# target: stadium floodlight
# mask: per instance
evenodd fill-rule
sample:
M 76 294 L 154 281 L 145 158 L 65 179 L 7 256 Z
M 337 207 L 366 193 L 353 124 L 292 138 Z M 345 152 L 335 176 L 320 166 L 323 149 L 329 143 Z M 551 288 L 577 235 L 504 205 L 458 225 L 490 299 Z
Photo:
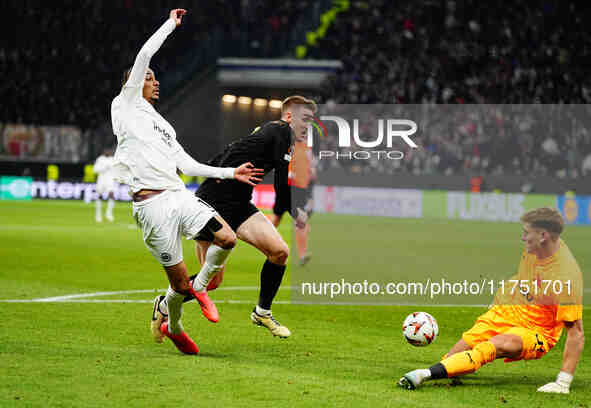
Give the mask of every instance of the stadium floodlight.
M 267 106 L 268 102 L 266 99 L 262 98 L 255 98 L 254 101 L 254 105 L 258 107 L 263 107 Z
M 240 96 L 239 98 L 238 96 L 238 103 L 246 105 L 250 105 L 252 102 L 252 98 L 244 96 Z
M 225 94 L 227 95 L 223 95 L 222 100 L 223 102 L 228 103 L 235 103 L 237 98 L 236 97 L 235 95 Z
M 282 103 L 280 100 L 276 100 L 274 99 L 269 101 L 269 107 L 273 109 L 280 109 L 282 105 Z

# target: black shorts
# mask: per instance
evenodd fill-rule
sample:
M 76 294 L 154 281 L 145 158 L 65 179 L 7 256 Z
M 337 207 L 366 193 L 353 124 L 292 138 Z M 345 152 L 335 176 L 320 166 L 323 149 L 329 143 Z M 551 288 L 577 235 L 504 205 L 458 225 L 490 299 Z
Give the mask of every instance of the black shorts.
M 307 204 L 311 197 L 311 189 L 307 189 L 290 186 L 290 192 L 289 197 L 283 196 L 281 200 L 276 200 L 273 209 L 274 214 L 280 216 L 291 208 L 297 208 L 306 209 Z M 291 199 L 291 203 L 287 201 Z M 309 215 L 311 215 L 311 211 L 309 211 Z
M 229 225 L 233 231 L 237 231 L 238 227 L 254 214 L 260 211 L 250 201 L 236 200 L 232 200 L 215 193 L 215 189 L 209 188 L 199 188 L 195 194 L 208 204 L 212 206 Z
M 273 208 L 273 213 L 278 216 L 281 216 L 284 212 L 288 212 L 290 207 L 290 203 L 288 199 L 278 200 L 276 198 Z

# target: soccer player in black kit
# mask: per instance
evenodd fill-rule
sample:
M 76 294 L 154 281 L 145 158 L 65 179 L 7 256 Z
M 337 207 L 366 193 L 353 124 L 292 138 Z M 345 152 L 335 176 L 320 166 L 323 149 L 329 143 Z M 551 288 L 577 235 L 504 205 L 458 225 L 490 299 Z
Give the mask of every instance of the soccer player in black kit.
M 253 187 L 230 180 L 209 178 L 203 182 L 195 195 L 212 206 L 236 233 L 238 238 L 252 245 L 262 252 L 267 258 L 261 270 L 259 300 L 251 314 L 251 319 L 254 324 L 265 327 L 275 336 L 286 338 L 291 335 L 290 330 L 275 320 L 271 312 L 271 306 L 279 288 L 285 271 L 289 252 L 288 246 L 272 223 L 251 203 Z M 280 120 L 268 122 L 257 128 L 250 134 L 230 144 L 219 154 L 210 161 L 209 165 L 224 166 L 231 166 L 235 163 L 251 162 L 256 168 L 264 169 L 265 174 L 275 169 L 275 180 L 274 184 L 277 196 L 288 189 L 288 167 L 294 142 L 307 139 L 307 129 L 317 108 L 315 102 L 298 95 L 289 97 L 283 101 Z M 206 269 L 215 271 L 208 276 L 194 275 L 190 279 L 197 279 L 201 285 L 207 285 L 207 290 L 212 290 L 218 287 L 223 278 L 224 264 Z M 211 242 L 211 237 L 205 232 L 196 237 L 196 251 L 202 265 L 208 262 L 206 254 Z M 301 208 L 288 208 L 291 215 L 299 226 L 304 226 L 307 220 L 306 212 Z M 193 298 L 189 295 L 184 299 L 188 301 Z

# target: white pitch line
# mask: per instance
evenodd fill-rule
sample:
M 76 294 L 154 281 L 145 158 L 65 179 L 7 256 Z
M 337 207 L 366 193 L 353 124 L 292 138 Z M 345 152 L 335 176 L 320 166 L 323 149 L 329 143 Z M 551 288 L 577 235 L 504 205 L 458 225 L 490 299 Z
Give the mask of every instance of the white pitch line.
M 318 302 L 296 301 L 274 301 L 274 304 L 314 305 L 359 306 L 411 306 L 416 307 L 420 306 L 445 307 L 453 307 L 457 306 L 468 307 L 485 307 L 488 305 L 466 305 L 450 304 L 434 305 L 416 304 L 394 303 L 378 303 L 344 302 Z M 40 303 L 44 302 L 59 303 L 153 303 L 153 300 L 141 300 L 119 299 L 77 299 L 42 301 L 34 299 L 18 299 L 16 300 L 0 300 L 0 303 Z M 217 304 L 252 304 L 254 300 L 223 300 L 211 299 Z
M 93 297 L 145 293 L 162 293 L 168 289 L 143 289 L 141 290 L 107 291 L 78 294 L 74 294 L 52 297 L 28 299 L 0 299 L 0 303 L 152 303 L 154 300 L 132 299 L 87 299 Z M 369 302 L 350 302 L 328 301 L 309 301 L 296 300 L 292 301 L 277 301 L 273 303 L 280 304 L 313 305 L 352 306 L 402 306 L 423 307 L 427 306 L 436 307 L 486 307 L 489 305 L 479 304 L 474 305 L 456 304 L 435 304 L 431 305 L 416 303 Z M 216 289 L 218 291 L 251 291 L 258 290 L 259 286 L 229 286 Z M 247 300 L 217 300 L 213 299 L 216 303 L 239 304 L 249 304 L 253 301 Z M 294 286 L 280 287 L 280 290 L 293 290 L 299 288 Z M 588 287 L 584 292 L 587 293 L 591 291 Z
M 149 293 L 165 292 L 168 289 L 146 289 L 142 290 L 109 291 L 102 292 L 98 292 L 79 294 L 74 294 L 44 298 L 35 298 L 30 300 L 34 302 L 58 302 L 69 301 L 73 299 L 87 298 L 94 297 L 119 295 L 126 294 Z M 260 289 L 256 286 L 236 286 L 234 287 L 221 287 L 215 290 L 220 291 L 250 291 Z M 281 287 L 280 290 L 293 290 L 298 289 L 298 287 L 292 286 L 287 287 Z M 586 293 L 591 293 L 591 289 L 587 288 L 583 290 Z M 350 303 L 341 303 L 345 305 Z M 315 304 L 322 304 L 320 303 L 312 303 Z M 325 303 L 328 304 L 335 304 L 333 303 Z M 385 304 L 383 303 L 375 303 L 378 304 Z M 356 302 L 351 304 L 357 304 Z
M 488 305 L 482 304 L 467 305 L 463 304 L 436 304 L 406 303 L 350 302 L 322 302 L 300 301 L 287 301 L 274 301 L 273 304 L 294 305 L 327 306 L 392 306 L 415 307 L 431 307 L 435 308 L 446 307 L 481 308 L 489 307 Z M 72 299 L 68 300 L 54 301 L 50 303 L 95 303 L 146 304 L 151 304 L 154 300 L 108 299 Z M 230 300 L 211 299 L 217 304 L 253 304 L 253 300 Z M 0 303 L 44 303 L 37 300 L 31 299 L 0 299 Z M 583 306 L 583 309 L 589 309 L 591 306 Z
M 149 304 L 153 303 L 153 300 L 142 300 L 120 299 L 71 299 L 67 300 L 41 301 L 33 299 L 8 299 L 4 300 L 0 300 L 0 303 L 70 303 L 149 303 Z M 251 300 L 220 300 L 212 299 L 217 304 L 221 304 L 225 303 L 230 304 L 251 304 L 255 301 Z M 273 304 L 289 304 L 293 302 L 287 301 L 274 301 Z
M 147 293 L 153 293 L 166 291 L 168 289 L 148 289 L 144 290 L 137 290 L 115 291 L 99 292 L 80 294 L 73 294 L 54 297 L 44 298 L 36 298 L 31 301 L 38 302 L 58 302 L 69 301 L 73 299 L 86 298 L 90 297 L 105 296 L 117 295 L 124 294 Z
M 0 300 L 0 303 L 152 303 L 154 300 L 141 300 L 119 299 L 79 299 L 57 300 L 49 300 L 27 299 L 6 299 L 4 300 Z
M 142 290 L 135 290 L 113 291 L 96 292 L 79 294 L 72 294 L 60 296 L 44 298 L 39 298 L 29 299 L 33 302 L 58 302 L 71 301 L 75 299 L 104 296 L 109 296 L 125 294 L 150 293 L 166 292 L 168 289 L 146 289 Z M 258 290 L 259 286 L 236 286 L 234 287 L 221 287 L 215 290 L 220 291 L 247 291 Z M 281 290 L 290 290 L 295 289 L 295 287 L 282 287 Z

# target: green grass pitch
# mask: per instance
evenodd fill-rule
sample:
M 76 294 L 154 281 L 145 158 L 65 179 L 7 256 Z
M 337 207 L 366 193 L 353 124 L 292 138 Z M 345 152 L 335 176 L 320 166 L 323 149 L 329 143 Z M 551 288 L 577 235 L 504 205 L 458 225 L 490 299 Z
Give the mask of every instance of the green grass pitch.
M 198 356 L 182 356 L 170 342 L 154 344 L 149 331 L 150 304 L 158 290 L 167 286 L 164 271 L 145 248 L 132 219 L 129 204 L 117 204 L 115 223 L 94 224 L 94 206 L 78 202 L 37 201 L 29 202 L 0 202 L 0 305 L 3 313 L 0 322 L 0 407 L 8 407 L 330 407 L 591 407 L 591 347 L 584 350 L 569 396 L 536 394 L 536 388 L 554 379 L 560 368 L 564 339 L 542 360 L 507 364 L 499 360 L 464 378 L 462 385 L 451 386 L 449 380 L 433 382 L 414 392 L 395 388 L 395 383 L 404 372 L 436 363 L 484 309 L 480 307 L 420 307 L 435 316 L 440 326 L 439 338 L 427 348 L 414 348 L 405 342 L 400 332 L 403 318 L 418 307 L 401 306 L 305 305 L 292 303 L 289 285 L 300 272 L 291 267 L 273 310 L 276 317 L 293 331 L 292 338 L 281 340 L 250 323 L 249 314 L 257 298 L 259 274 L 264 256 L 241 242 L 230 257 L 224 286 L 211 294 L 220 311 L 220 322 L 214 325 L 203 318 L 195 301 L 184 305 L 184 326 L 202 350 Z M 432 220 L 404 220 L 314 214 L 311 245 L 314 256 L 310 268 L 318 268 L 324 278 L 365 276 L 368 271 L 355 266 L 340 245 L 345 242 L 359 250 L 356 256 L 379 275 L 381 258 L 363 259 L 366 248 L 377 248 L 395 258 L 402 277 L 456 270 L 460 264 L 473 265 L 477 271 L 516 270 L 520 248 L 518 224 Z M 564 236 L 584 272 L 591 269 L 591 227 L 568 227 Z M 185 258 L 192 271 L 198 271 L 191 241 L 184 242 Z M 279 228 L 288 240 L 291 230 L 287 222 Z M 584 308 L 585 326 L 591 327 L 588 308 Z M 53 297 L 63 301 L 30 302 Z M 355 236 L 348 235 L 350 225 L 355 225 Z

